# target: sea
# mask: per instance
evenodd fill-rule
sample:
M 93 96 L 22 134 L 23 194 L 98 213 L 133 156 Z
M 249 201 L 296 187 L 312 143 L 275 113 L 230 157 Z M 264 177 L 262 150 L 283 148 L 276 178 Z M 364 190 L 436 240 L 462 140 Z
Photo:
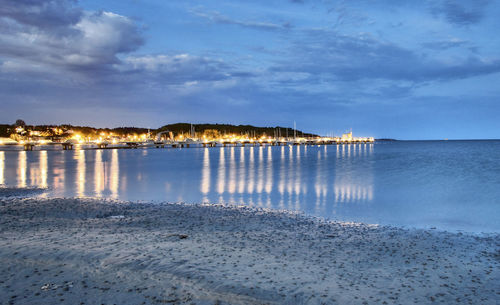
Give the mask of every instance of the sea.
M 433 229 L 457 232 L 488 233 L 500 233 L 500 140 L 471 141 L 391 141 L 368 144 L 343 144 L 337 145 L 216 147 L 112 149 L 78 149 L 66 151 L 52 146 L 42 150 L 26 151 L 10 149 L 0 151 L 0 185 L 6 187 L 33 187 L 47 189 L 41 196 L 48 197 L 88 197 L 155 203 L 170 202 L 219 204 L 294 211 L 331 220 L 415 228 Z

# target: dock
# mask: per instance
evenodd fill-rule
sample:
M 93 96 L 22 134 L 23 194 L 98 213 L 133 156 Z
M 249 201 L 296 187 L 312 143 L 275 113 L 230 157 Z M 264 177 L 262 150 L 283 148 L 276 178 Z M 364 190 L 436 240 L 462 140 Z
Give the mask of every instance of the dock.
M 227 147 L 267 146 L 307 146 L 330 145 L 341 145 L 364 144 L 374 143 L 374 138 L 364 138 L 344 140 L 340 139 L 321 138 L 315 139 L 292 139 L 282 138 L 280 139 L 263 139 L 259 140 L 249 139 L 240 139 L 200 140 L 192 140 L 192 139 L 181 141 L 166 140 L 164 141 L 128 141 L 112 143 L 106 142 L 89 142 L 85 143 L 63 142 L 46 143 L 28 142 L 13 144 L 9 144 L 8 146 L 22 147 L 24 151 L 43 150 L 49 150 L 48 147 L 54 147 L 56 151 L 59 146 L 62 150 L 85 149 L 83 150 L 102 149 L 127 149 L 150 148 L 189 148 L 200 147 L 204 148 Z

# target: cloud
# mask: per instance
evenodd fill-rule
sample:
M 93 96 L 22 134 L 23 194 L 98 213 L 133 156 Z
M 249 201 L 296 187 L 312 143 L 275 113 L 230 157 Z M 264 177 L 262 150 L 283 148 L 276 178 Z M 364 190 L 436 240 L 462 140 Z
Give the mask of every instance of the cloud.
M 86 105 L 102 102 L 102 98 L 109 104 L 118 103 L 125 108 L 136 102 L 135 92 L 156 91 L 153 95 L 169 91 L 171 96 L 201 88 L 203 83 L 212 83 L 216 86 L 227 80 L 254 77 L 253 73 L 237 69 L 221 60 L 187 53 L 177 54 L 134 54 L 144 43 L 142 32 L 136 23 L 130 18 L 106 11 L 94 12 L 84 11 L 72 6 L 72 1 L 29 1 L 25 0 L 18 3 L 4 2 L 0 20 L 10 27 L 0 27 L 0 86 L 4 96 L 34 96 L 51 100 L 50 96 L 68 96 L 71 100 L 75 94 L 88 101 Z M 53 24 L 41 22 L 50 15 L 61 21 Z M 71 18 L 65 16 L 69 11 Z M 202 88 L 210 88 L 210 84 Z M 118 100 L 116 96 L 124 96 Z
M 422 47 L 423 46 L 430 49 L 437 50 L 444 50 L 457 47 L 465 46 L 469 44 L 469 42 L 465 40 L 463 40 L 456 38 L 451 38 L 451 39 L 426 42 L 422 43 Z
M 119 68 L 122 72 L 139 74 L 143 77 L 147 77 L 147 80 L 163 85 L 174 85 L 193 82 L 218 81 L 227 79 L 233 76 L 231 72 L 232 68 L 221 60 L 216 60 L 208 58 L 186 54 L 168 55 L 160 54 L 158 55 L 132 56 L 125 58 L 123 63 Z
M 83 10 L 72 0 L 0 0 L 0 98 L 3 107 L 0 113 L 0 120 L 9 121 L 21 115 L 32 122 L 59 122 L 61 118 L 106 126 L 121 124 L 124 120 L 135 125 L 159 126 L 168 121 L 205 121 L 208 116 L 211 121 L 242 123 L 287 125 L 294 120 L 305 128 L 346 128 L 366 125 L 371 133 L 378 123 L 391 130 L 403 129 L 409 119 L 417 126 L 439 109 L 447 113 L 457 108 L 454 103 L 464 95 L 474 92 L 467 106 L 474 111 L 478 100 L 496 101 L 500 61 L 491 46 L 495 45 L 494 38 L 488 39 L 489 23 L 480 21 L 490 12 L 469 2 L 429 2 L 400 1 L 395 9 L 393 1 L 380 1 L 375 4 L 364 1 L 285 1 L 289 7 L 267 8 L 264 21 L 233 18 L 217 12 L 192 11 L 190 18 L 203 18 L 202 27 L 208 23 L 229 25 L 233 28 L 212 40 L 200 28 L 200 22 L 179 22 L 179 18 L 165 23 L 171 36 L 163 43 L 152 41 L 147 49 L 162 48 L 168 43 L 179 50 L 156 49 L 157 53 L 149 54 L 143 48 L 145 42 L 143 30 L 133 19 L 107 11 L 93 12 Z M 178 26 L 182 33 L 191 32 L 189 43 L 174 43 Z M 248 16 L 263 12 L 261 7 L 248 5 Z M 281 20 L 297 20 L 297 28 Z M 489 115 L 495 111 L 486 108 L 478 113 Z M 389 24 L 402 24 L 395 30 Z M 257 30 L 250 37 L 247 29 Z M 433 5 L 433 16 L 429 11 L 429 3 Z M 469 51 L 473 46 L 479 50 L 475 53 Z M 471 25 L 478 25 L 471 34 Z M 147 24 L 149 16 L 142 16 Z M 420 120 L 414 120 L 416 111 Z M 371 19 L 381 22 L 370 24 Z M 161 41 L 165 37 L 152 37 Z M 306 3 L 293 5 L 289 2 Z M 446 100 L 446 107 L 440 106 Z
M 442 16 L 449 22 L 458 25 L 463 26 L 467 26 L 475 24 L 480 22 L 484 17 L 486 8 L 490 0 L 457 1 L 451 0 L 445 0 L 433 5 L 431 10 L 434 14 L 438 16 Z
M 31 67 L 35 70 L 45 66 L 52 72 L 56 69 L 69 70 L 104 70 L 119 62 L 118 55 L 137 50 L 144 43 L 139 29 L 133 21 L 126 17 L 109 12 L 85 12 L 70 6 L 67 1 L 25 1 L 15 2 L 4 1 L 0 18 L 2 23 L 9 26 L 0 28 L 0 58 L 7 63 L 11 72 L 15 68 L 21 70 L 27 70 Z
M 199 9 L 191 10 L 191 13 L 197 16 L 208 20 L 213 23 L 217 24 L 221 24 L 236 25 L 241 27 L 262 30 L 274 31 L 279 30 L 287 30 L 293 27 L 290 22 L 285 22 L 281 24 L 274 23 L 270 22 L 254 21 L 244 21 L 233 19 L 215 11 L 209 12 L 203 11 Z
M 496 58 L 484 58 L 473 55 L 449 58 L 441 58 L 402 47 L 390 42 L 375 39 L 368 35 L 363 34 L 355 36 L 342 35 L 332 31 L 317 30 L 308 32 L 303 39 L 296 42 L 289 50 L 289 56 L 285 59 L 279 60 L 270 70 L 278 72 L 303 72 L 326 80 L 355 81 L 361 79 L 383 79 L 422 82 L 434 80 L 444 80 L 459 79 L 474 76 L 500 72 L 500 60 Z
M 0 0 L 0 15 L 2 19 L 10 19 L 20 24 L 46 30 L 50 29 L 54 32 L 59 28 L 64 28 L 70 25 L 74 25 L 81 19 L 83 11 L 79 8 L 74 6 L 74 1 L 58 0 L 18 0 L 14 1 L 10 0 Z

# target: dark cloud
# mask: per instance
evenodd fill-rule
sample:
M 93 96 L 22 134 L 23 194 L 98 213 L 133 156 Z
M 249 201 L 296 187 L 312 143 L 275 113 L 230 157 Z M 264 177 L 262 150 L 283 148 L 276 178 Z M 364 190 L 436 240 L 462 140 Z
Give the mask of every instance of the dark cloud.
M 449 22 L 457 25 L 466 26 L 478 23 L 483 19 L 487 5 L 490 4 L 488 0 L 460 1 L 450 0 L 443 0 L 445 1 L 433 3 L 432 7 L 432 11 L 435 15 L 439 16 L 443 16 Z
M 13 94 L 20 90 L 21 95 L 38 94 L 45 88 L 49 92 L 70 96 L 73 90 L 87 90 L 109 97 L 108 92 L 125 92 L 146 90 L 153 88 L 161 90 L 170 86 L 192 86 L 202 82 L 215 82 L 232 78 L 244 78 L 253 76 L 251 72 L 237 70 L 220 60 L 186 54 L 131 55 L 145 43 L 141 31 L 134 21 L 124 16 L 105 11 L 95 12 L 83 11 L 73 6 L 73 1 L 22 1 L 16 2 L 0 0 L 2 3 L 0 19 L 11 27 L 0 27 L 0 85 Z M 55 27 L 41 21 L 52 18 L 59 21 Z
M 476 56 L 463 57 L 450 62 L 408 49 L 404 48 L 392 43 L 377 40 L 366 35 L 352 36 L 340 35 L 335 32 L 318 30 L 313 32 L 309 32 L 289 50 L 291 60 L 281 60 L 270 70 L 286 72 L 302 72 L 332 80 L 351 81 L 362 79 L 378 79 L 401 80 L 420 82 L 434 80 L 445 80 L 466 78 L 473 76 L 500 72 L 500 59 L 486 59 Z
M 32 26 L 40 29 L 56 31 L 59 27 L 65 27 L 72 24 L 76 24 L 80 19 L 83 13 L 81 9 L 73 5 L 75 1 L 57 0 L 0 0 L 0 14 L 1 18 L 9 18 L 21 24 Z
M 188 83 L 195 84 L 198 82 L 217 81 L 227 79 L 236 75 L 239 77 L 246 77 L 250 75 L 239 72 L 232 73 L 232 68 L 222 61 L 198 56 L 193 56 L 188 54 L 170 55 L 160 54 L 162 55 L 131 56 L 126 58 L 123 63 L 119 68 L 123 72 L 137 74 L 140 76 L 139 82 L 150 82 L 160 86 L 175 85 Z
M 71 1 L 25 1 L 3 1 L 0 11 L 0 19 L 3 24 L 9 26 L 0 28 L 0 58 L 3 62 L 1 69 L 5 72 L 26 71 L 30 69 L 37 70 L 47 67 L 48 72 L 53 73 L 56 69 L 89 71 L 96 70 L 102 71 L 119 62 L 118 55 L 136 50 L 144 43 L 140 31 L 134 22 L 126 17 L 108 12 L 100 12 L 90 13 L 71 6 Z

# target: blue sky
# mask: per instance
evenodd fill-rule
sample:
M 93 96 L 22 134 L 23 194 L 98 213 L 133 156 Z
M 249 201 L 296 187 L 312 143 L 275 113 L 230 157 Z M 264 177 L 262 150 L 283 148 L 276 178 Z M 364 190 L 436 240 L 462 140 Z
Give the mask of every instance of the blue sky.
M 465 1 L 438 0 L 434 1 L 304 0 L 209 1 L 119 0 L 105 1 L 85 0 L 0 0 L 0 123 L 10 123 L 21 117 L 31 124 L 66 123 L 110 127 L 129 125 L 155 128 L 164 124 L 177 122 L 253 124 L 263 126 L 292 126 L 295 120 L 299 129 L 322 134 L 339 133 L 351 128 L 360 136 L 389 137 L 403 139 L 435 139 L 500 138 L 500 39 L 496 32 L 500 27 L 500 1 L 485 0 Z

